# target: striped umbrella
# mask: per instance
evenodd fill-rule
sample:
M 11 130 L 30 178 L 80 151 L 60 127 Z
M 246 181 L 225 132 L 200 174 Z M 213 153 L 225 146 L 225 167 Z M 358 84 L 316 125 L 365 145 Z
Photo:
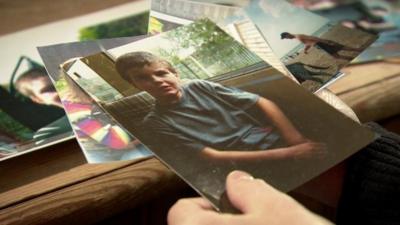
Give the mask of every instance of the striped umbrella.
M 116 125 L 111 125 L 110 123 L 106 123 L 96 118 L 92 115 L 93 107 L 92 105 L 79 103 L 69 102 L 65 101 L 67 102 L 63 102 L 65 108 L 71 121 L 77 126 L 80 132 L 90 137 L 100 143 L 109 147 L 113 149 L 123 149 L 127 147 L 130 143 L 131 139 L 127 133 L 123 129 Z
M 121 149 L 126 148 L 129 144 L 131 139 L 127 133 L 118 126 L 109 124 L 105 125 L 102 124 L 97 120 L 89 118 L 76 123 L 80 130 L 90 137 L 99 142 L 114 149 Z

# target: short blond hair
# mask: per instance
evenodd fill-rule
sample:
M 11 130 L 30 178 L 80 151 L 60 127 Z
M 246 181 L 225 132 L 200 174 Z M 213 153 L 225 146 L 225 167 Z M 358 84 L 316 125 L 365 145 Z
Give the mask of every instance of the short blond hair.
M 116 69 L 123 79 L 131 83 L 130 74 L 127 73 L 127 71 L 134 68 L 138 69 L 142 69 L 143 67 L 147 65 L 151 65 L 153 63 L 159 62 L 167 66 L 168 69 L 172 72 L 176 73 L 176 71 L 170 62 L 159 57 L 151 53 L 142 51 L 137 51 L 139 52 L 132 52 L 124 54 L 118 57 L 115 64 Z

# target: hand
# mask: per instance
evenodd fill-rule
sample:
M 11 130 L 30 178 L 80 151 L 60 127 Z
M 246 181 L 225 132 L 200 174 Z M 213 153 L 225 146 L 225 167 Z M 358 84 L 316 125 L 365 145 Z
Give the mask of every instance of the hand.
M 315 158 L 324 158 L 327 154 L 327 149 L 325 144 L 323 143 L 314 142 L 309 140 L 307 140 L 307 141 L 301 144 L 297 145 L 295 149 L 294 150 L 295 154 L 294 152 L 293 156 L 298 159 L 311 158 L 311 157 Z
M 234 171 L 227 176 L 226 187 L 228 197 L 231 203 L 243 213 L 238 215 L 219 213 L 214 211 L 211 205 L 205 200 L 201 198 L 196 198 L 180 200 L 170 209 L 168 216 L 168 225 L 211 225 L 215 224 L 222 225 L 262 225 L 266 224 L 271 225 L 326 225 L 333 224 L 321 217 L 309 211 L 289 196 L 275 189 L 260 179 L 255 179 L 249 174 L 239 171 Z

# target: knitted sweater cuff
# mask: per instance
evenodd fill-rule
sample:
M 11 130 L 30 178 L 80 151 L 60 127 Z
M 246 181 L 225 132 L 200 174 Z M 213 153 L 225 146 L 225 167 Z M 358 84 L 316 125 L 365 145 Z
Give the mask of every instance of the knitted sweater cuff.
M 386 130 L 375 123 L 364 124 L 380 135 L 376 140 L 358 152 L 349 159 L 341 198 L 338 207 L 337 224 L 383 224 L 387 225 L 394 224 L 400 224 L 400 136 Z

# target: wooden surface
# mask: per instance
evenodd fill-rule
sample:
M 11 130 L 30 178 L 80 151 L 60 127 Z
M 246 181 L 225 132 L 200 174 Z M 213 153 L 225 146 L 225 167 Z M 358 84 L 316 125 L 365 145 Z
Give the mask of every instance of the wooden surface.
M 377 62 L 366 64 L 355 65 L 349 66 L 342 70 L 342 71 L 348 74 L 330 86 L 329 89 L 339 97 L 352 108 L 362 122 L 374 121 L 378 121 L 395 116 L 400 114 L 400 60 L 392 60 L 394 61 L 382 62 Z
M 69 141 L 64 143 L 0 163 L 0 224 L 92 224 L 146 203 L 155 198 L 163 198 L 177 192 L 186 186 L 176 176 L 156 159 L 92 165 L 86 164 L 78 145 L 75 141 Z M 353 108 L 362 121 L 384 119 L 400 113 L 400 91 L 399 64 L 379 62 L 374 64 L 353 66 L 345 71 L 350 74 L 333 85 L 329 88 Z M 129 0 L 61 0 L 57 1 L 43 0 L 30 1 L 26 0 L 0 0 L 0 34 L 4 34 L 17 31 L 28 27 L 82 14 L 109 7 L 113 5 L 129 2 Z
M 0 166 L 0 218 L 1 224 L 92 224 L 145 203 L 156 197 L 171 195 L 186 187 L 175 175 L 155 159 L 151 159 L 104 164 L 86 164 L 82 154 L 75 141 L 69 141 L 52 147 L 3 162 Z M 381 61 L 373 67 L 365 67 L 355 66 L 351 68 L 351 73 L 330 87 L 335 92 L 345 101 L 351 105 L 360 118 L 369 118 L 373 120 L 382 119 L 390 115 L 399 114 L 399 98 L 397 88 L 400 84 L 398 70 L 398 64 L 392 67 Z M 381 66 L 381 70 L 375 69 Z M 365 77 L 361 79 L 362 73 Z M 382 106 L 386 110 L 381 110 Z
M 137 161 L 131 161 L 103 164 L 87 164 L 77 143 L 73 140 L 15 158 L 0 163 L 0 224 L 92 224 L 146 202 L 154 198 L 167 195 L 171 192 L 175 192 L 185 186 L 181 180 L 157 160 L 153 158 Z M 0 36 L 34 26 L 92 12 L 132 1 L 132 0 L 62 0 L 57 1 L 45 0 L 30 1 L 26 0 L 0 0 Z
M 187 186 L 173 173 L 154 158 L 102 164 L 86 164 L 79 147 L 75 141 L 69 141 L 48 148 L 5 161 L 0 164 L 0 224 L 69 224 L 73 222 L 79 224 L 92 224 L 150 201 L 154 198 L 162 196 L 167 197 L 183 189 Z
M 81 15 L 92 12 L 108 8 L 114 6 L 134 1 L 132 0 L 58 0 L 57 1 L 51 0 L 6 0 L 0 0 L 0 35 L 18 31 L 24 29 L 63 19 Z
M 86 161 L 83 156 L 75 139 L 50 147 L 14 158 L 9 159 L 0 163 L 0 197 L 0 207 L 6 205 L 3 193 L 13 189 L 35 181 L 43 179 L 54 174 L 69 170 L 77 166 L 84 164 Z
M 88 224 L 100 221 L 125 210 L 131 209 L 136 206 L 142 203 L 150 200 L 155 196 L 162 194 L 167 196 L 169 192 L 178 192 L 184 186 L 173 173 L 168 170 L 155 159 L 151 159 L 136 163 L 118 163 L 121 165 L 113 165 L 109 171 L 105 172 L 104 170 L 106 166 L 103 165 L 103 170 L 96 170 L 96 166 L 90 165 L 86 165 L 75 168 L 70 171 L 58 174 L 32 184 L 18 188 L 5 194 L 16 197 L 22 195 L 30 195 L 30 199 L 9 205 L 0 211 L 0 220 L 2 224 L 70 224 L 74 222 L 80 224 Z M 40 189 L 47 186 L 59 186 L 60 182 L 66 185 L 44 192 Z M 70 180 L 75 180 L 75 183 L 65 184 L 64 179 Z M 88 174 L 86 170 L 91 170 L 92 176 L 87 177 Z M 79 179 L 79 174 L 84 175 Z M 32 195 L 35 191 L 38 195 Z

